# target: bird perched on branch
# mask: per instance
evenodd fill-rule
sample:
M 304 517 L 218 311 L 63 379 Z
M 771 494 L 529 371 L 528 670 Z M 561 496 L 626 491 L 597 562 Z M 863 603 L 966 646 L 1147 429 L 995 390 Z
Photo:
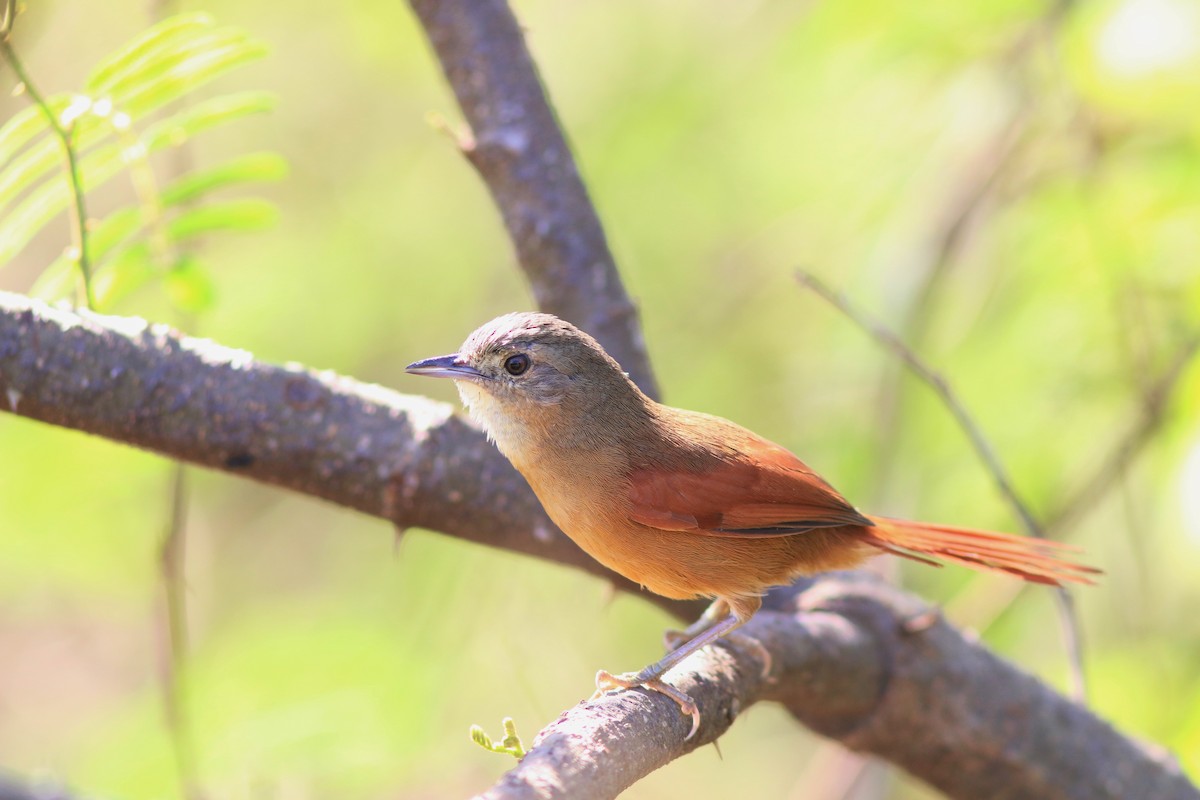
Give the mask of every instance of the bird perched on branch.
M 592 337 L 553 314 L 513 313 L 492 320 L 471 333 L 457 353 L 415 362 L 407 367 L 408 373 L 453 379 L 471 415 L 530 484 L 552 520 L 584 550 L 607 567 L 668 598 L 712 598 L 714 602 L 665 657 L 635 674 L 597 673 L 598 692 L 640 686 L 670 695 L 693 720 L 690 739 L 700 724 L 699 710 L 687 695 L 662 681 L 662 675 L 690 654 L 741 627 L 760 608 L 762 592 L 801 575 L 853 567 L 881 551 L 936 565 L 943 561 L 1010 574 L 1039 584 L 1088 583 L 1097 570 L 1064 559 L 1064 545 L 1046 540 L 862 514 L 793 453 L 724 418 L 665 406 L 647 397 Z

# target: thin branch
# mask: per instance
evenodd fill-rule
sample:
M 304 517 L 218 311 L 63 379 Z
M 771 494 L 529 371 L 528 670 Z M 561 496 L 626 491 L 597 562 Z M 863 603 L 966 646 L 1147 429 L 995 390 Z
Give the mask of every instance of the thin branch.
M 931 388 L 946 407 L 967 437 L 999 491 L 1016 514 L 1029 535 L 1044 538 L 1040 526 L 1027 506 L 1017 493 L 991 445 L 943 376 L 927 364 L 889 329 L 853 306 L 845 296 L 829 287 L 813 274 L 801 270 L 796 273 L 797 281 L 829 303 L 863 330 Z
M 924 602 L 860 573 L 829 574 L 804 587 L 776 594 L 773 609 L 758 613 L 743 630 L 770 651 L 774 670 L 766 681 L 753 649 L 724 645 L 703 650 L 674 671 L 670 680 L 697 701 L 704 721 L 694 741 L 683 741 L 689 724 L 673 702 L 657 694 L 630 690 L 579 704 L 539 733 L 526 757 L 480 798 L 487 800 L 600 800 L 614 797 L 649 772 L 723 735 L 742 711 L 761 699 L 781 702 L 815 730 L 854 750 L 888 759 L 953 798 L 1039 798 L 1043 800 L 1092 800 L 1149 797 L 1164 800 L 1194 800 L 1200 796 L 1170 757 L 1124 738 L 1101 720 L 995 656 L 941 620 L 915 631 L 905 621 L 930 614 Z
M 910 271 L 918 275 L 918 284 L 912 300 L 901 312 L 901 320 L 897 327 L 899 338 L 911 347 L 920 347 L 933 314 L 932 310 L 943 283 L 956 264 L 957 258 L 973 230 L 982 224 L 996 208 L 993 198 L 1022 153 L 1022 145 L 1035 115 L 1035 94 L 1022 67 L 1038 43 L 1052 39 L 1073 1 L 1059 0 L 1050 7 L 1042 18 L 1033 21 L 1000 57 L 995 70 L 1005 76 L 1017 97 L 1005 123 L 997 126 L 977 154 L 960 173 L 938 212 L 932 215 L 934 223 L 929 242 Z M 879 405 L 877 416 L 881 438 L 875 473 L 877 490 L 886 483 L 895 463 L 903 402 L 903 367 L 890 361 L 883 369 L 878 393 Z
M 461 149 L 487 186 L 499 210 L 539 307 L 571 321 L 592 334 L 650 397 L 658 397 L 658 389 L 646 353 L 635 306 L 625 290 L 599 220 L 554 113 L 549 104 L 518 23 L 505 0 L 410 0 L 473 133 L 460 141 Z
M 60 142 L 63 150 L 68 181 L 73 201 L 70 207 L 70 220 L 73 244 L 82 282 L 85 305 L 89 308 L 95 308 L 88 243 L 87 216 L 83 187 L 74 147 L 72 143 L 70 129 L 64 126 L 36 87 L 17 54 L 11 42 L 12 27 L 15 19 L 15 0 L 6 0 L 3 24 L 0 28 L 0 50 L 30 98 L 40 110 Z
M 1187 367 L 1200 351 L 1200 333 L 1193 333 L 1185 339 L 1164 371 L 1145 389 L 1139 415 L 1124 436 L 1117 440 L 1092 474 L 1059 508 L 1049 513 L 1042 530 L 1060 540 L 1120 481 L 1122 476 L 1136 461 L 1160 429 L 1166 417 L 1165 413 Z M 979 630 L 987 630 L 1024 592 L 1027 587 L 1019 583 L 999 582 L 986 586 L 978 582 L 965 589 L 945 606 L 948 613 L 955 618 L 970 618 Z
M 185 800 L 202 800 L 205 796 L 199 777 L 191 716 L 188 665 L 189 646 L 186 577 L 186 538 L 187 478 L 185 466 L 177 462 L 171 469 L 171 483 L 168 495 L 168 518 L 160 549 L 160 574 L 164 590 L 165 619 L 163 627 L 167 633 L 166 651 L 164 655 L 163 699 L 181 793 Z
M 1163 373 L 1145 389 L 1138 417 L 1127 433 L 1116 443 L 1089 479 L 1084 482 L 1061 507 L 1049 514 L 1044 527 L 1048 530 L 1061 531 L 1071 527 L 1111 489 L 1159 430 L 1164 420 L 1164 412 L 1186 368 L 1200 351 L 1200 333 L 1192 333 L 1183 341 Z
M 828 302 L 868 334 L 882 347 L 893 355 L 932 389 L 964 432 L 999 492 L 1016 515 L 1029 536 L 1046 538 L 1044 531 L 1027 505 L 1017 492 L 989 442 L 944 377 L 933 369 L 891 331 L 853 306 L 847 298 L 827 286 L 812 274 L 801 270 L 796 273 L 798 281 Z M 1060 614 L 1060 620 L 1072 676 L 1074 697 L 1081 700 L 1086 697 L 1086 683 L 1082 654 L 1082 638 L 1072 596 L 1066 587 L 1058 586 L 1055 591 Z

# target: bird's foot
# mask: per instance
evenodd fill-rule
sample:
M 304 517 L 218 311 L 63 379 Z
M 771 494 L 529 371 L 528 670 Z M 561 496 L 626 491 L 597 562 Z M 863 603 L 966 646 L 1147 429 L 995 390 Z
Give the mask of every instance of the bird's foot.
M 695 703 L 687 694 L 657 678 L 649 679 L 639 679 L 637 673 L 628 673 L 620 675 L 614 675 L 604 670 L 599 670 L 596 676 L 597 689 L 591 699 L 596 699 L 610 691 L 640 687 L 663 694 L 676 702 L 679 706 L 682 713 L 691 717 L 692 726 L 684 741 L 690 740 L 698 731 L 700 724 L 700 713 Z

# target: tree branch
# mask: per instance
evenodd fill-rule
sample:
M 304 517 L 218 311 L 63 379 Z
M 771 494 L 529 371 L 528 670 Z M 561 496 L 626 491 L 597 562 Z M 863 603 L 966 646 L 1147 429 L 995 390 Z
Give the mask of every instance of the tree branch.
M 828 287 L 813 274 L 798 270 L 797 280 L 839 310 L 931 388 L 957 423 L 1002 497 L 1020 521 L 1028 537 L 1046 538 L 1045 531 L 1016 489 L 989 441 L 944 377 L 927 364 L 893 332 L 854 307 L 846 297 Z M 1056 601 L 1070 665 L 1075 699 L 1085 703 L 1087 695 L 1083 658 L 1082 637 L 1072 594 L 1068 588 L 1060 585 L 1055 588 Z
M 75 800 L 74 796 L 64 787 L 56 782 L 48 781 L 24 781 L 4 772 L 0 772 L 0 800 Z
M 888 759 L 954 798 L 1039 798 L 1043 800 L 1126 800 L 1133 797 L 1179 800 L 1200 798 L 1173 760 L 1120 735 L 1106 723 L 1000 659 L 944 622 L 923 602 L 863 573 L 828 574 L 809 584 L 772 594 L 767 606 L 742 629 L 772 653 L 771 680 L 764 680 L 755 651 L 726 644 L 699 652 L 674 671 L 670 681 L 696 699 L 704 721 L 695 739 L 684 742 L 690 722 L 671 700 L 654 693 L 630 690 L 579 704 L 539 733 L 526 757 L 480 798 L 487 800 L 610 799 L 653 770 L 722 736 L 742 710 L 763 699 L 781 702 L 809 727 L 851 749 Z
M 491 797 L 608 797 L 664 763 L 720 736 L 742 709 L 761 699 L 778 700 L 815 732 L 892 761 L 955 797 L 1114 797 L 1199 798 L 1173 764 L 1145 750 L 939 621 L 922 630 L 910 622 L 928 617 L 928 609 L 913 598 L 868 580 L 841 575 L 769 594 L 765 612 L 746 628 L 772 655 L 773 683 L 764 682 L 756 655 L 728 646 L 707 649 L 671 677 L 699 702 L 704 720 L 696 741 L 683 743 L 688 722 L 666 698 L 627 691 L 569 711 L 538 738 L 533 751 Z M 407 526 L 416 525 L 581 568 L 636 590 L 589 559 L 551 524 L 525 483 L 480 434 L 440 404 L 332 375 L 258 363 L 248 354 L 135 320 L 53 308 L 22 296 L 0 293 L 0 407 L 15 413 L 104 436 L 163 454 L 319 497 Z M 696 606 L 647 596 L 682 617 L 694 616 Z
M 695 617 L 700 605 L 654 597 L 595 562 L 554 526 L 521 476 L 483 436 L 444 404 L 296 366 L 278 367 L 257 362 L 246 352 L 183 336 L 164 325 L 50 306 L 20 295 L 0 292 L 0 407 L 11 412 L 130 444 L 171 458 L 221 470 L 324 499 L 408 527 L 425 527 L 465 539 L 570 565 L 612 581 L 620 589 L 638 593 L 682 618 Z
M 594 336 L 649 396 L 658 397 L 658 389 L 648 361 L 634 304 L 625 291 L 598 217 L 542 87 L 518 23 L 505 0 L 410 0 L 473 133 L 459 145 L 487 186 L 501 214 L 540 309 L 570 320 Z

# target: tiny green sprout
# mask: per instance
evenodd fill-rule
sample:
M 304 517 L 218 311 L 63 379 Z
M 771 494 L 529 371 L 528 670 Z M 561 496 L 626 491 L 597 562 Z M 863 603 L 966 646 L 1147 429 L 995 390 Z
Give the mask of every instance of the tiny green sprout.
M 512 718 L 507 717 L 502 720 L 504 731 L 504 737 L 500 743 L 496 744 L 480 725 L 471 725 L 470 730 L 471 740 L 488 751 L 508 754 L 518 759 L 522 758 L 526 753 L 524 746 L 515 728 L 515 724 Z

